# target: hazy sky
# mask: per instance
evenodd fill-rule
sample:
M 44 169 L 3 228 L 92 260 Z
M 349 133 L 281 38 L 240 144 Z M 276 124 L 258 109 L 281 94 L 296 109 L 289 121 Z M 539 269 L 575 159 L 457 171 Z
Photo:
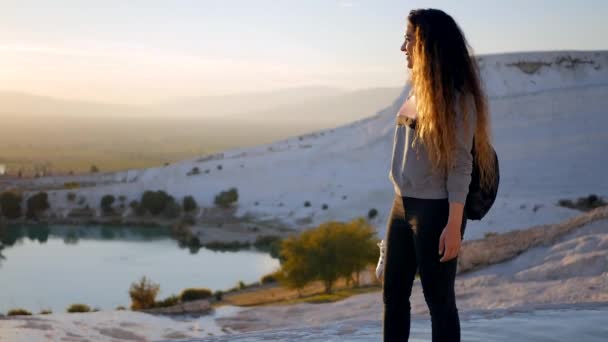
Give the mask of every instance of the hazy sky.
M 406 78 L 404 57 L 400 51 L 407 13 L 413 7 L 438 7 L 455 16 L 477 54 L 515 51 L 581 49 L 608 49 L 608 25 L 603 22 L 608 16 L 608 0 L 573 1 L 547 0 L 448 0 L 426 1 L 360 0 L 282 0 L 267 1 L 253 0 L 143 1 L 43 0 L 0 0 L 0 89 L 69 98 L 129 103 L 157 102 L 171 97 L 221 94 L 312 85 L 358 88 L 385 86 L 401 86 Z

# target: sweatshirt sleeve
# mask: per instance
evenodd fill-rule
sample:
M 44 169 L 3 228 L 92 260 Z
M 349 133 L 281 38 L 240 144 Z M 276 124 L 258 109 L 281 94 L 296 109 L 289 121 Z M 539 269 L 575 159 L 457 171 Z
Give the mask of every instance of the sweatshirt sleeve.
M 456 123 L 455 146 L 453 151 L 454 155 L 454 162 L 451 168 L 448 170 L 446 184 L 449 202 L 465 203 L 468 193 L 473 165 L 473 158 L 471 152 L 476 124 L 476 115 L 475 110 L 469 109 L 467 113 L 467 123 L 466 128 L 464 123 L 463 114 L 457 104 L 456 115 Z

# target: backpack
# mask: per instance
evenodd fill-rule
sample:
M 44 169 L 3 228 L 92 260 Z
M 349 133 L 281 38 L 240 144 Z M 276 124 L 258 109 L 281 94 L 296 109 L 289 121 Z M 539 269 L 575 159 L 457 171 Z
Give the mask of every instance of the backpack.
M 499 164 L 497 155 L 495 150 L 492 145 L 490 148 L 495 160 L 494 167 L 496 177 L 488 189 L 481 189 L 480 178 L 480 173 L 479 166 L 476 160 L 475 142 L 473 136 L 473 145 L 471 153 L 473 157 L 473 165 L 471 175 L 471 180 L 467 197 L 465 202 L 464 211 L 464 215 L 471 220 L 480 220 L 487 214 L 494 203 L 497 195 L 500 177 L 499 176 Z M 404 118 L 405 123 L 412 129 L 416 129 L 416 119 Z
M 489 188 L 482 189 L 480 183 L 480 170 L 476 160 L 476 156 L 474 138 L 473 139 L 473 147 L 471 153 L 473 156 L 473 166 L 471 176 L 471 180 L 464 210 L 467 219 L 476 220 L 480 220 L 485 216 L 492 206 L 497 196 L 500 177 L 499 176 L 499 164 L 496 152 L 492 146 L 490 146 L 494 159 L 494 168 L 496 176 Z

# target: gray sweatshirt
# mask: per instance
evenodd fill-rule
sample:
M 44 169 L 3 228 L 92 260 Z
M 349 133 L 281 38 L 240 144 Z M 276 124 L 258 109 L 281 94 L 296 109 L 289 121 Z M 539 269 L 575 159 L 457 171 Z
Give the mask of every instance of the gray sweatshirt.
M 476 119 L 474 110 L 468 110 L 467 121 L 468 127 L 465 133 L 464 121 L 461 111 L 457 110 L 456 132 L 455 155 L 454 166 L 447 172 L 438 172 L 433 169 L 426 150 L 422 142 L 418 140 L 415 147 L 411 147 L 416 131 L 403 123 L 403 119 L 396 122 L 391 166 L 389 177 L 393 184 L 396 194 L 409 197 L 429 199 L 439 199 L 448 198 L 449 202 L 465 203 L 471 178 L 473 160 L 471 152 Z

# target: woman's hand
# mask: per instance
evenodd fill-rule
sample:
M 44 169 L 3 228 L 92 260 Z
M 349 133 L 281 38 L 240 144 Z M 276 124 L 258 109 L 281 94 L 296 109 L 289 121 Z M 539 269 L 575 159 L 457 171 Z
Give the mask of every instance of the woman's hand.
M 448 223 L 442 232 L 439 242 L 439 255 L 443 254 L 439 262 L 445 262 L 455 258 L 458 254 L 460 248 L 461 242 L 461 238 L 460 225 L 456 224 Z
M 447 225 L 442 232 L 439 241 L 439 255 L 443 254 L 439 262 L 446 262 L 456 257 L 458 254 L 460 247 L 462 238 L 461 233 L 461 227 L 464 208 L 464 204 L 455 202 L 450 202 L 450 211 Z

